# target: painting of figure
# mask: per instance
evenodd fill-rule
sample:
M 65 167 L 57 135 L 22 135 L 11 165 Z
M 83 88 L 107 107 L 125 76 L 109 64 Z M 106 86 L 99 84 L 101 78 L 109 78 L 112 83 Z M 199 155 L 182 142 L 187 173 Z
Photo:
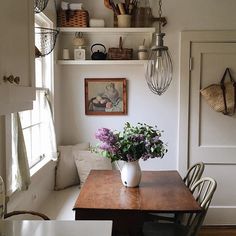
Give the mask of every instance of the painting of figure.
M 116 79 L 85 79 L 85 115 L 120 115 L 127 114 L 127 110 L 126 83 L 126 79 L 120 78 Z

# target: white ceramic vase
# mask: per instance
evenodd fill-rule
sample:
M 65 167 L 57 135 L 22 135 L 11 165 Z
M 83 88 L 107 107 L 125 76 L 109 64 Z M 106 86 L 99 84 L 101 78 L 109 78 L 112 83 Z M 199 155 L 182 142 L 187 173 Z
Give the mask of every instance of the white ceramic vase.
M 139 184 L 141 180 L 141 169 L 139 164 L 139 160 L 131 162 L 125 162 L 125 163 L 121 171 L 121 179 L 124 186 L 129 187 L 137 187 Z

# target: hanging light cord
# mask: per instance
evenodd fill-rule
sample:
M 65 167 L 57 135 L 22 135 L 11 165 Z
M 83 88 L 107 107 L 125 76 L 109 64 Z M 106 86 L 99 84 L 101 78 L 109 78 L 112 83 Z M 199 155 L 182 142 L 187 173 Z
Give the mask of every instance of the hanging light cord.
M 171 83 L 173 70 L 172 61 L 168 51 L 168 47 L 164 45 L 164 43 L 163 39 L 165 35 L 166 34 L 161 32 L 162 26 L 161 22 L 162 14 L 162 0 L 158 0 L 159 6 L 158 12 L 159 16 L 159 29 L 157 30 L 156 37 L 156 43 L 151 49 L 145 75 L 148 86 L 151 91 L 156 94 L 161 95 L 167 90 L 170 84 Z
M 159 33 L 161 33 L 161 29 L 162 25 L 161 24 L 162 10 L 162 0 L 159 0 L 159 12 L 158 10 L 159 16 Z

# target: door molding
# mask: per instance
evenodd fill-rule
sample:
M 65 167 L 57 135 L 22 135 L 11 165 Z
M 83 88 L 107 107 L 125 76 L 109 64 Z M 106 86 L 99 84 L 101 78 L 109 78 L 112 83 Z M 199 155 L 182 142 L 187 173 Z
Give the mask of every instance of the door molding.
M 183 176 L 189 166 L 188 152 L 189 134 L 189 112 L 190 90 L 190 80 L 191 78 L 190 69 L 191 47 L 192 43 L 199 42 L 205 42 L 203 43 L 210 42 L 236 42 L 236 31 L 182 31 L 181 34 L 181 47 L 180 70 L 180 75 L 179 108 L 178 133 L 179 137 L 178 138 L 179 148 L 178 155 L 178 159 L 177 163 L 179 171 Z

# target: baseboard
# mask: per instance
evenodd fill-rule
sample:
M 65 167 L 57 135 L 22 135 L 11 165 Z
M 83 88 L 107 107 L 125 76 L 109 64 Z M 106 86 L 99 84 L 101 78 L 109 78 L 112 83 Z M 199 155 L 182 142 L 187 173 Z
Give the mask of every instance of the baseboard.
M 204 221 L 204 225 L 215 225 L 220 226 L 218 225 L 227 226 L 236 225 L 236 217 L 235 219 L 236 211 L 236 207 L 234 206 L 211 206 L 208 210 L 206 217 Z
M 204 225 L 200 228 L 204 231 L 205 230 L 223 230 L 221 231 L 234 230 L 236 233 L 236 225 Z
M 202 229 L 232 229 L 236 230 L 236 225 L 206 225 L 202 226 Z

